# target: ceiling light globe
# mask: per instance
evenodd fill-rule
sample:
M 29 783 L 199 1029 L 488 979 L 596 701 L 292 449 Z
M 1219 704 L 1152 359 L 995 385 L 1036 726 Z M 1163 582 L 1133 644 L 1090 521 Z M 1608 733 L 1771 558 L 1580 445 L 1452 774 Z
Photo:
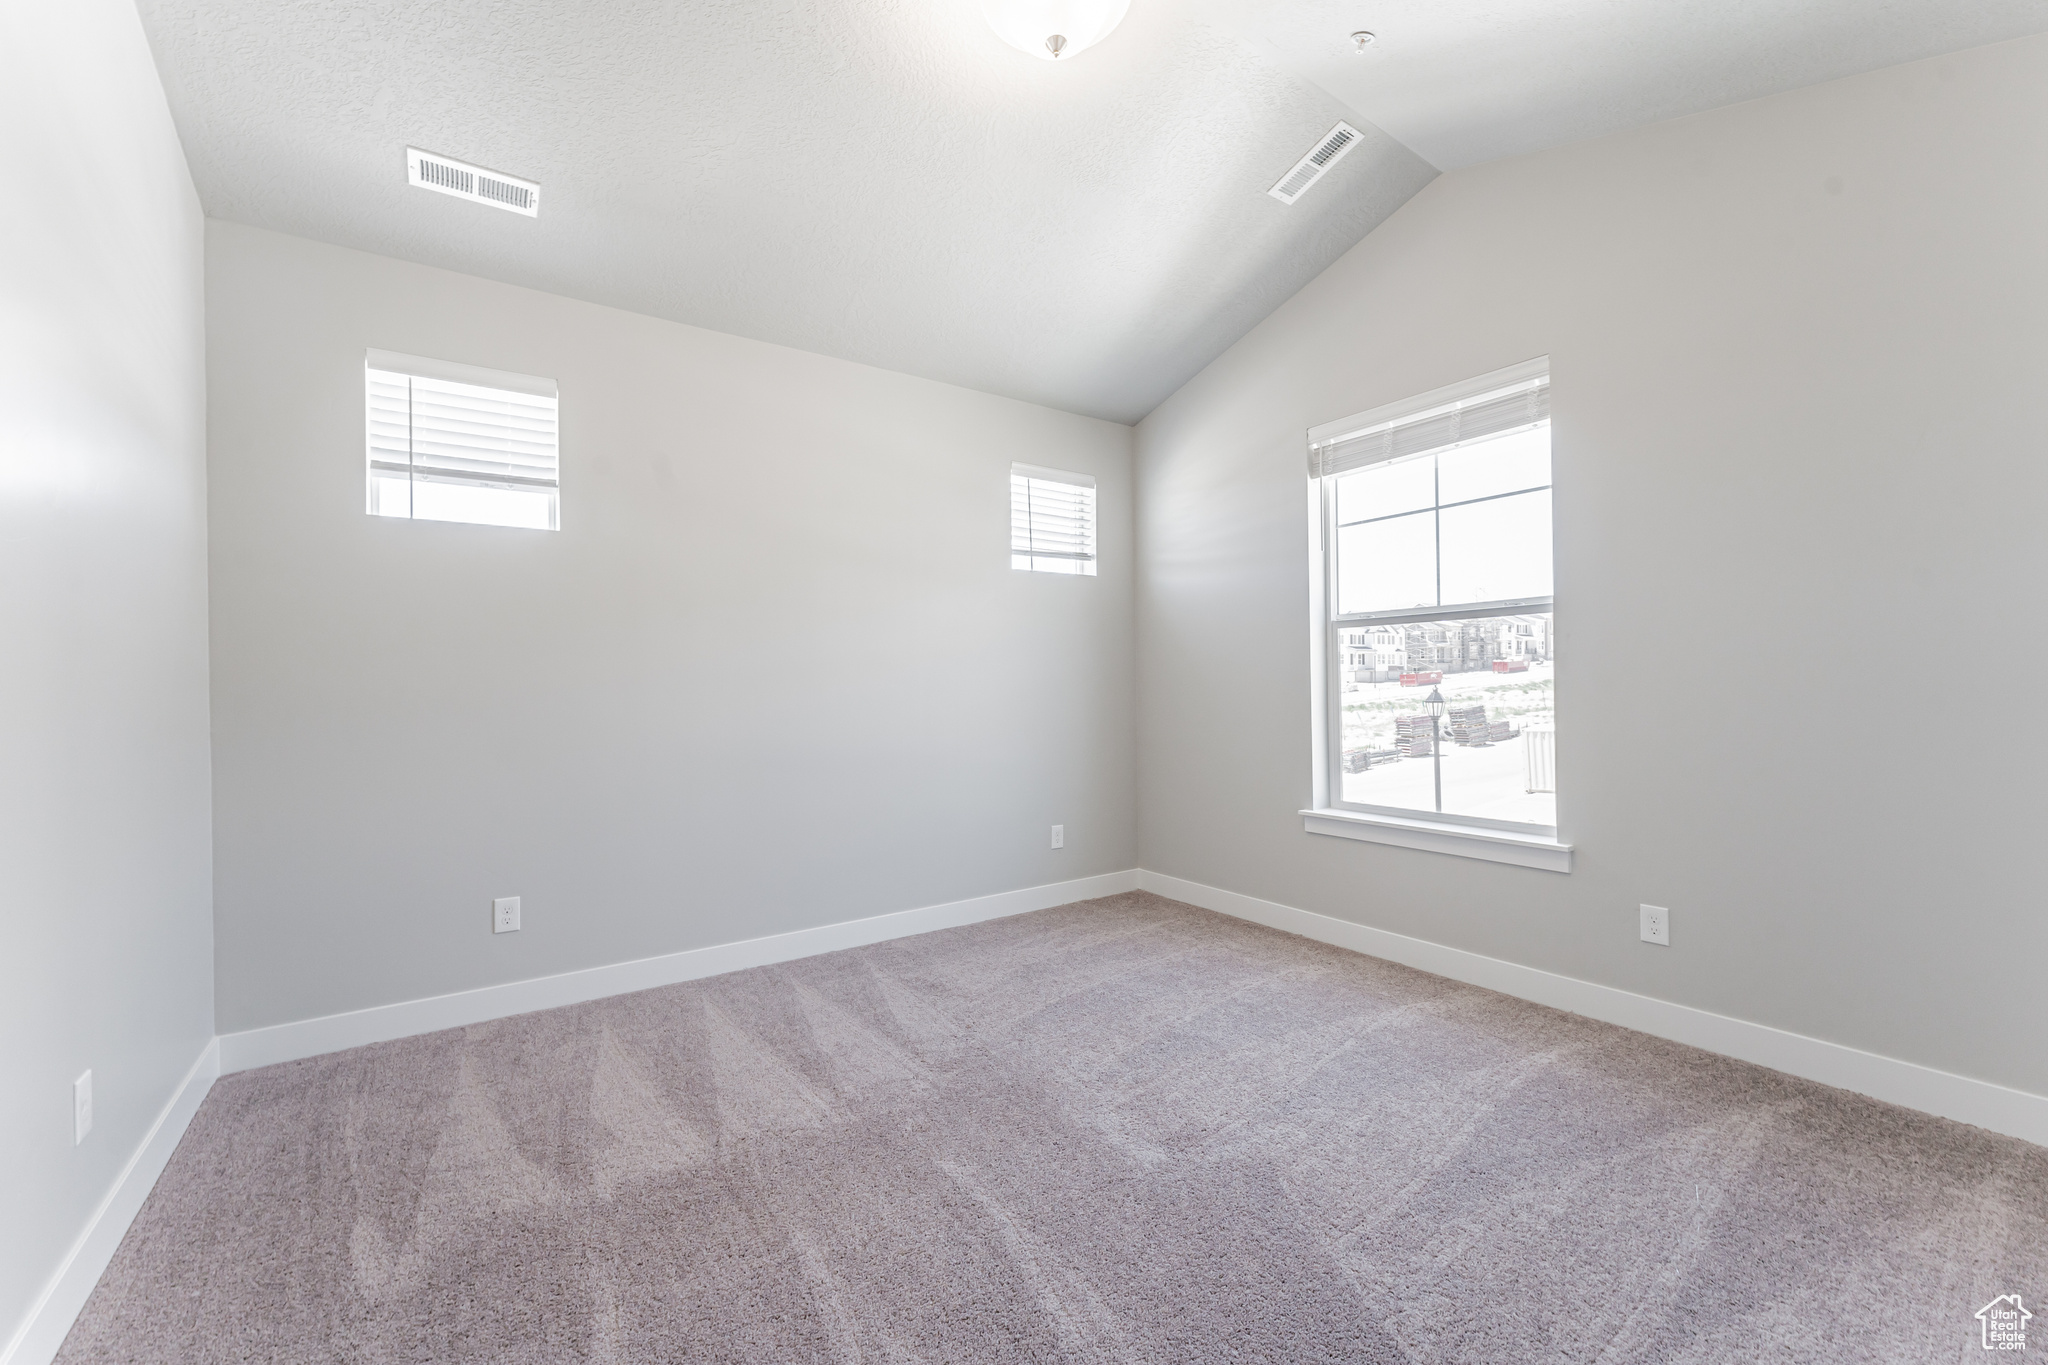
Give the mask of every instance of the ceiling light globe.
M 991 28 L 1009 44 L 1033 56 L 1048 61 L 1065 61 L 1108 36 L 1126 15 L 1130 0 L 982 0 L 982 11 Z

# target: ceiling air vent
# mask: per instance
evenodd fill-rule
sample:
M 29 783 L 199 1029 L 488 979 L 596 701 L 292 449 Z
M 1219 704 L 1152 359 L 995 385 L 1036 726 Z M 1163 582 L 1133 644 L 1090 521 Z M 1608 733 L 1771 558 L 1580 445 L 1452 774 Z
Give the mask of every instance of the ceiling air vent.
M 1360 140 L 1361 134 L 1347 123 L 1340 122 L 1269 191 L 1269 195 L 1290 206 L 1333 165 Z
M 505 209 L 531 217 L 537 215 L 539 186 L 535 183 L 470 165 L 413 148 L 407 148 L 408 181 L 414 186 Z

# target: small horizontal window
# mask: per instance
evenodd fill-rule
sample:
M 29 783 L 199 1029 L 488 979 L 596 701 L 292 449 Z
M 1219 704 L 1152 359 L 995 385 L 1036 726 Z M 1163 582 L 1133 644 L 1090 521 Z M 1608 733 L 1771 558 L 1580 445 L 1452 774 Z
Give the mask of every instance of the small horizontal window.
M 1096 575 L 1095 480 L 1089 475 L 1013 463 L 1011 475 L 1012 517 L 1012 568 L 1018 570 L 1087 575 Z
M 559 528 L 558 401 L 554 381 L 373 350 L 366 363 L 368 512 L 373 515 L 551 530 Z

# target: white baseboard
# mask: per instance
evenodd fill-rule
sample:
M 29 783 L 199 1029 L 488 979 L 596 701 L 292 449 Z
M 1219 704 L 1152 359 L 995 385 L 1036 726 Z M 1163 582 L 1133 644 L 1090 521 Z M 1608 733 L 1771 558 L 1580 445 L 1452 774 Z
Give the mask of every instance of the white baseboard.
M 56 1353 L 221 1069 L 219 1039 L 209 1041 L 93 1214 L 15 1334 L 0 1353 L 0 1365 L 46 1365 Z
M 1187 903 L 1457 980 L 2043 1145 L 2048 1145 L 2048 1097 L 2018 1090 L 1758 1024 L 1390 932 L 1143 869 L 1136 874 L 1139 888 Z
M 1052 907 L 1136 889 L 1138 872 L 1126 870 L 791 932 L 222 1035 L 219 1040 L 223 1074 L 286 1061 L 719 974 Z

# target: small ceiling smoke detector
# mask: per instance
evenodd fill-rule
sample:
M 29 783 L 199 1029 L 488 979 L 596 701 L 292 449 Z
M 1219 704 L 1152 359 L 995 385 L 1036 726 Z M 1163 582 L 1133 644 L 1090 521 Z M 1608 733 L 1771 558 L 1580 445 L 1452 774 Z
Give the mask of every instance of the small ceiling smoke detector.
M 536 183 L 412 148 L 407 148 L 407 178 L 413 186 L 504 209 L 530 217 L 537 216 L 539 187 Z
M 1043 60 L 1064 61 L 1107 37 L 1126 15 L 1130 0 L 982 0 L 983 15 L 997 35 L 1018 49 Z
M 1363 54 L 1376 43 L 1376 35 L 1369 31 L 1356 31 L 1349 36 L 1356 53 Z
M 1359 141 L 1361 136 L 1357 129 L 1341 121 L 1269 191 L 1270 195 L 1285 204 L 1292 204 Z

